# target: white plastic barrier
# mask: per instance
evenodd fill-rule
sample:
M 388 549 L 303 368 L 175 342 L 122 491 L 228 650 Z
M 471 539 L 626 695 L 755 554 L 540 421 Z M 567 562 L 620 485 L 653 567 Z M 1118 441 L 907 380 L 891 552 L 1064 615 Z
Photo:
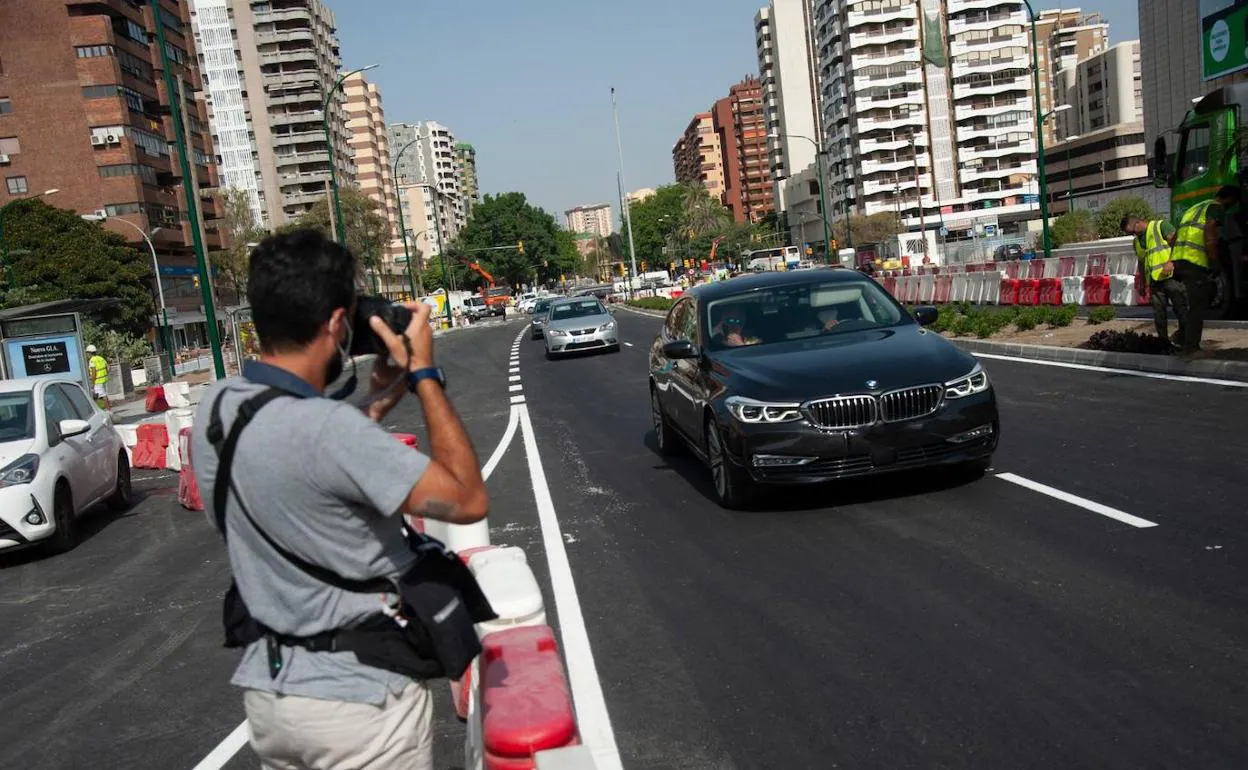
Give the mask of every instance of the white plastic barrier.
M 1080 275 L 1070 276 L 1062 278 L 1062 300 L 1063 304 L 1070 304 L 1083 305 L 1085 297 L 1083 277 L 1080 273 Z
M 596 770 L 596 765 L 591 748 L 585 746 L 573 746 L 550 750 L 538 753 L 535 757 L 536 761 L 535 770 Z
M 134 449 L 137 443 L 137 425 L 131 424 L 113 426 L 121 438 L 127 452 L 128 458 L 128 462 L 132 463 Z
M 189 383 L 178 381 L 173 381 L 163 385 L 163 390 L 166 402 L 171 409 L 185 408 L 189 407 L 191 403 L 188 397 L 190 387 Z
M 922 304 L 930 304 L 934 299 L 935 276 L 930 273 L 924 273 L 919 276 L 919 291 L 917 300 Z
M 1000 294 L 1001 282 L 1004 278 L 1006 274 L 1001 271 L 983 271 L 983 278 L 982 291 L 979 301 L 985 304 L 998 304 L 1000 301 Z
M 467 562 L 495 612 L 499 615 L 498 619 L 477 625 L 478 634 L 482 636 L 492 632 L 523 625 L 542 625 L 546 623 L 542 594 L 522 548 L 507 546 L 473 552 Z
M 967 299 L 972 274 L 958 273 L 953 276 L 950 293 L 950 302 L 960 302 Z
M 181 471 L 181 460 L 177 440 L 182 428 L 192 427 L 194 411 L 188 408 L 172 408 L 163 415 L 170 440 L 166 450 L 166 466 L 168 470 Z
M 1134 275 L 1112 274 L 1110 278 L 1110 305 L 1133 306 L 1138 304 Z

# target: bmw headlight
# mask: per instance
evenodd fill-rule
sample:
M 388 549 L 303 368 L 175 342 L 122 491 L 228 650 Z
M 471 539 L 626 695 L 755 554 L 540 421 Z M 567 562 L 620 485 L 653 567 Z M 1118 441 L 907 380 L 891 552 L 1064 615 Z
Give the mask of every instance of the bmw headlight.
M 986 391 L 989 386 L 989 378 L 978 362 L 969 374 L 961 378 L 945 383 L 945 398 L 950 399 L 958 399 Z
M 30 483 L 35 478 L 39 465 L 39 456 L 35 454 L 27 454 L 18 458 L 7 466 L 0 470 L 0 488 Z
M 725 404 L 734 417 L 743 423 L 754 424 L 771 424 L 797 421 L 803 418 L 799 404 L 793 403 L 785 403 L 765 402 L 738 396 L 733 396 L 726 399 Z

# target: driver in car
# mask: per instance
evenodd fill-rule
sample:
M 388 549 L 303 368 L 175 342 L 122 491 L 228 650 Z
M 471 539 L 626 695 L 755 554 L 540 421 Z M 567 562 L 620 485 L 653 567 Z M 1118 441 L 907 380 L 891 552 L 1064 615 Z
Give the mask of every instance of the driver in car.
M 829 331 L 838 325 L 839 321 L 838 315 L 838 311 L 832 307 L 820 309 L 817 313 L 817 317 L 821 325 L 822 331 Z
M 745 308 L 739 305 L 730 305 L 719 310 L 719 320 L 712 332 L 712 337 L 725 346 L 733 347 L 758 344 L 760 340 L 756 337 L 746 336 L 744 328 L 746 315 Z

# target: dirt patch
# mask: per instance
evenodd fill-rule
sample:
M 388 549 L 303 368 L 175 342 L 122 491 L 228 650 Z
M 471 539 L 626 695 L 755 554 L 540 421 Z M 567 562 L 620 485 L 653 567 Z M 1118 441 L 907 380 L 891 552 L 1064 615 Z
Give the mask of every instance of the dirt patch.
M 1039 327 L 1022 332 L 1011 325 L 987 339 L 995 341 L 1064 347 L 1078 347 L 1087 341 L 1093 333 L 1104 330 L 1121 331 L 1134 331 L 1141 334 L 1155 334 L 1152 320 L 1121 319 L 1093 325 L 1084 320 L 1076 319 L 1070 326 L 1062 328 Z M 1248 329 L 1217 329 L 1205 328 L 1202 337 L 1202 350 L 1192 358 L 1243 361 L 1248 361 Z M 1168 327 L 1171 334 L 1178 328 L 1173 320 Z M 951 332 L 943 332 L 945 337 L 956 338 Z

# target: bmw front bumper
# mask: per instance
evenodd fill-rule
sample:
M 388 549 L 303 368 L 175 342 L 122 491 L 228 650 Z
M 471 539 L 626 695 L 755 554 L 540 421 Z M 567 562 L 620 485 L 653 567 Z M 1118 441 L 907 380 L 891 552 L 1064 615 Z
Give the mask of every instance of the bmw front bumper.
M 957 465 L 991 457 L 999 441 L 999 417 L 992 388 L 962 399 L 945 399 L 935 412 L 925 417 L 889 423 L 879 422 L 865 427 L 846 430 L 824 430 L 806 420 L 775 424 L 744 424 L 726 412 L 720 413 L 728 459 L 746 470 L 755 481 L 763 483 L 792 484 L 813 483 L 929 467 Z
M 599 327 L 565 331 L 550 329 L 544 331 L 546 342 L 547 351 L 553 354 L 568 353 L 598 349 L 607 349 L 619 347 L 618 325 L 612 324 Z

